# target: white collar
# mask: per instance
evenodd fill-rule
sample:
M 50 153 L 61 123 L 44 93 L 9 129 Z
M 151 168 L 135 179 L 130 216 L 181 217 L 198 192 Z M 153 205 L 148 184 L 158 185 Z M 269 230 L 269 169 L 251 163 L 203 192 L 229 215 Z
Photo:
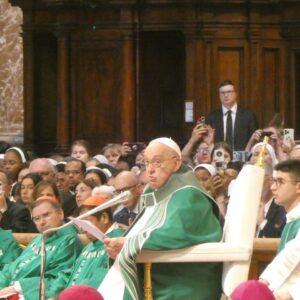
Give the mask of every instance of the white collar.
M 264 206 L 264 216 L 265 214 L 265 217 L 268 212 L 268 210 L 269 210 L 273 200 L 273 198 L 271 198 Z
M 300 203 L 298 203 L 296 207 L 294 207 L 291 211 L 286 214 L 286 218 L 287 220 L 286 222 L 288 223 L 295 220 L 296 219 L 300 218 Z
M 237 103 L 235 103 L 230 109 L 232 113 L 236 114 L 237 110 Z M 222 109 L 223 115 L 227 115 L 225 114 L 227 113 L 229 109 L 222 105 Z

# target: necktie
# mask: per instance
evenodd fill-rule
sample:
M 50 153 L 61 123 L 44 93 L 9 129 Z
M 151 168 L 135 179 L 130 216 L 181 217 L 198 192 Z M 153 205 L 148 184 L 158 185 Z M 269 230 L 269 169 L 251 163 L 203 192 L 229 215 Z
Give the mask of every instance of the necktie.
M 225 140 L 228 145 L 233 149 L 233 132 L 232 117 L 231 115 L 232 111 L 230 110 L 227 111 L 226 129 L 226 136 Z

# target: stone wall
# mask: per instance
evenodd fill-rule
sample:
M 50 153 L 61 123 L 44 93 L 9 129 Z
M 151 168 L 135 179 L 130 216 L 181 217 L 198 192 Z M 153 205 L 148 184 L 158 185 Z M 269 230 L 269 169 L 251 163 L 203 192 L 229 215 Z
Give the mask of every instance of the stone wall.
M 20 8 L 12 7 L 8 0 L 0 0 L 0 140 L 5 140 L 13 144 L 18 144 L 23 142 L 23 52 L 22 39 L 20 35 L 21 31 L 22 17 L 22 12 Z

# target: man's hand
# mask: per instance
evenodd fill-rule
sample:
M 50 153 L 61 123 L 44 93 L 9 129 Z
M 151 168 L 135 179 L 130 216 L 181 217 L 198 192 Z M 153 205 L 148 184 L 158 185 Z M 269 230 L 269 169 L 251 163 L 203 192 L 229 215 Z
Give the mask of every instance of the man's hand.
M 17 292 L 14 287 L 15 286 L 10 286 L 5 288 L 4 287 L 1 291 L 0 289 L 0 297 L 2 297 L 8 294 L 16 294 Z
M 104 240 L 104 244 L 109 256 L 113 259 L 115 259 L 122 249 L 126 239 L 125 237 L 120 237 L 116 238 L 105 238 Z
M 287 291 L 279 293 L 277 293 L 275 291 L 274 295 L 276 300 L 293 300 L 289 292 Z
M 192 134 L 190 140 L 190 142 L 194 144 L 204 138 L 205 134 L 206 136 L 208 132 L 208 128 L 206 127 L 201 127 L 198 125 L 196 125 L 193 129 Z
M 131 148 L 128 146 L 128 142 L 124 142 L 121 147 L 121 156 L 124 156 L 122 157 L 126 156 L 131 152 L 132 152 Z
M 215 174 L 208 179 L 207 184 L 207 188 L 210 192 L 210 194 L 212 197 L 216 197 L 222 194 L 227 194 L 226 190 L 228 186 L 228 181 L 229 183 L 227 176 L 222 176 L 218 174 Z

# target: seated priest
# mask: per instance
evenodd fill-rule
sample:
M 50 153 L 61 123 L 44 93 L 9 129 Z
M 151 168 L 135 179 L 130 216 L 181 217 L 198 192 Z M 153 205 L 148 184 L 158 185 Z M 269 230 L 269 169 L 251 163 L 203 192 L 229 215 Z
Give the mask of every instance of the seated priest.
M 21 254 L 22 250 L 20 246 L 16 240 L 13 236 L 10 230 L 3 230 L 0 226 L 0 242 L 1 240 L 0 249 L 0 271 L 8 264 L 12 263 L 17 257 Z M 1 213 L 0 214 L 0 223 L 1 223 L 2 216 L 3 217 Z
M 143 264 L 135 264 L 136 256 L 143 250 L 165 250 L 182 248 L 202 243 L 217 242 L 221 240 L 221 228 L 216 214 L 218 213 L 215 202 L 207 196 L 193 172 L 182 164 L 180 147 L 170 138 L 159 138 L 150 142 L 144 153 L 144 159 L 146 170 L 148 185 L 142 195 L 143 209 L 127 232 L 125 237 L 113 238 L 105 238 L 104 242 L 110 257 L 116 259 L 99 288 L 100 292 L 105 299 L 143 299 L 144 294 L 143 287 Z M 151 273 L 153 299 L 157 300 L 164 299 L 180 300 L 185 299 L 193 300 L 220 299 L 221 287 L 221 263 L 153 263 Z
M 101 282 L 108 271 L 109 262 L 109 258 L 105 248 L 103 242 L 97 239 L 92 235 L 86 231 L 87 238 L 91 241 L 83 250 L 73 265 L 72 269 L 66 270 L 60 273 L 56 281 L 52 283 L 51 290 L 47 295 L 52 297 L 47 300 L 55 299 L 61 291 L 69 287 L 77 285 L 86 285 L 91 287 L 98 288 Z M 83 219 L 89 221 L 109 237 L 118 237 L 122 235 L 125 230 L 119 228 L 117 223 L 112 223 L 112 212 L 110 208 L 97 212 L 90 216 L 89 215 Z M 102 204 L 107 201 L 107 199 L 98 195 L 90 197 L 83 202 L 79 209 L 80 216 L 81 215 Z
M 7 295 L 12 295 L 13 299 L 35 300 L 39 299 L 39 289 L 41 266 L 41 252 L 42 234 L 38 234 L 24 250 L 20 256 L 12 263 L 4 267 L 0 274 L 0 299 L 7 299 Z M 75 261 L 82 249 L 82 244 L 78 238 L 76 230 L 73 226 L 69 226 L 53 233 L 45 238 L 45 245 L 46 259 L 45 270 L 44 277 L 45 275 L 46 293 L 51 288 L 51 284 L 56 278 L 60 272 L 71 267 Z M 32 218 L 39 232 L 42 233 L 49 229 L 58 227 L 63 225 L 64 216 L 63 211 L 59 203 L 51 198 L 35 201 L 32 206 Z

